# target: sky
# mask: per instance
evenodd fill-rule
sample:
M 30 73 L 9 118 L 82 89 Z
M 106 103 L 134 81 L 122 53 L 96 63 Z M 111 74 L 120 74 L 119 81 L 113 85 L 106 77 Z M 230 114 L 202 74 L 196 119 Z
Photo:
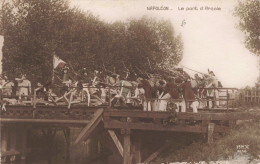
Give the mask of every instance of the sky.
M 75 6 L 86 12 L 91 11 L 94 15 L 98 15 L 101 20 L 112 23 L 116 21 L 124 21 L 130 18 L 139 18 L 145 15 L 161 19 L 170 20 L 173 26 L 176 35 L 181 34 L 184 45 L 184 49 L 183 58 L 179 66 L 184 66 L 203 73 L 207 73 L 207 69 L 213 70 L 217 77 L 225 87 L 235 87 L 254 86 L 256 80 L 259 75 L 259 68 L 258 63 L 259 59 L 248 51 L 243 44 L 244 40 L 244 35 L 236 26 L 239 19 L 233 16 L 233 10 L 237 3 L 236 0 L 225 1 L 223 0 L 171 0 L 126 0 L 70 0 L 70 5 Z M 147 10 L 148 6 L 164 7 L 162 8 L 168 7 L 170 10 Z M 220 8 L 222 10 L 205 10 L 206 7 Z M 189 74 L 193 75 L 195 72 L 185 69 Z M 3 39 L 0 36 L 0 47 Z M 197 10 L 187 10 L 192 8 L 195 9 L 196 6 Z M 204 10 L 200 10 L 202 6 Z M 2 56 L 0 53 L 0 60 Z

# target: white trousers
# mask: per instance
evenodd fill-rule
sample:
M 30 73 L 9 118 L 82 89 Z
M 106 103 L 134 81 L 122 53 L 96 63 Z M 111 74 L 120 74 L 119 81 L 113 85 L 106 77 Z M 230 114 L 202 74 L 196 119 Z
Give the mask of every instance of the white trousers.
M 143 110 L 146 111 L 151 111 L 151 101 L 144 100 L 143 105 Z
M 198 109 L 199 103 L 198 101 L 193 101 L 195 102 L 192 102 L 191 106 L 193 110 L 194 113 L 198 113 Z
M 87 95 L 87 101 L 89 107 L 90 105 L 90 96 L 89 89 L 87 88 L 83 88 L 83 93 L 85 91 Z M 83 87 L 87 87 L 88 86 L 83 84 Z
M 179 112 L 179 107 L 181 107 L 181 112 L 186 112 L 186 105 L 184 100 L 180 101 L 182 102 L 177 102 L 175 103 L 177 106 L 176 112 Z
M 106 102 L 106 93 L 104 88 L 101 88 L 101 100 L 104 102 Z
M 159 100 L 158 103 L 158 110 L 161 111 L 166 111 L 167 109 L 168 100 Z M 169 99 L 171 97 L 169 93 L 165 94 L 162 98 L 163 99 Z

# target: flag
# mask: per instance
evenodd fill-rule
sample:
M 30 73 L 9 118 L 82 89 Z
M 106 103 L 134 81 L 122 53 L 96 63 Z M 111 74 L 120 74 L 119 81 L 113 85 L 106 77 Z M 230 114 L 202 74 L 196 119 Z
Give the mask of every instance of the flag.
M 66 64 L 67 63 L 55 55 L 53 57 L 53 65 L 54 69 L 59 68 L 63 68 Z

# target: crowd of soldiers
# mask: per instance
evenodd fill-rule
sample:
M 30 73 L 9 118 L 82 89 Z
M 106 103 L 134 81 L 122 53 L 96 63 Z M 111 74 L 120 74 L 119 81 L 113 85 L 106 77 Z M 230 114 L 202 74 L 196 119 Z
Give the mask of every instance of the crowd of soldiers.
M 133 78 L 129 76 L 130 72 L 127 72 L 125 76 L 123 77 L 115 73 L 107 73 L 95 70 L 93 73 L 88 73 L 86 69 L 83 69 L 80 73 L 75 76 L 72 76 L 68 67 L 63 68 L 63 76 L 58 78 L 62 84 L 58 86 L 59 90 L 55 89 L 55 84 L 51 82 L 42 86 L 41 82 L 37 84 L 36 97 L 46 104 L 56 104 L 65 100 L 70 104 L 74 99 L 79 99 L 79 102 L 86 102 L 88 106 L 92 105 L 91 99 L 97 99 L 100 103 L 97 105 L 104 104 L 109 104 L 113 107 L 118 105 L 121 106 L 142 106 L 143 110 L 148 111 L 165 111 L 169 110 L 169 104 L 173 104 L 173 109 L 178 112 L 184 112 L 191 110 L 196 113 L 201 105 L 209 107 L 219 107 L 219 100 L 218 88 L 222 87 L 213 72 L 208 70 L 208 74 L 195 74 L 193 78 L 181 68 L 179 68 L 170 76 L 164 76 L 156 74 L 146 74 L 146 76 L 136 76 Z M 31 90 L 31 83 L 24 74 L 19 78 L 15 78 L 14 82 L 10 81 L 6 76 L 0 78 L 0 85 L 2 89 L 2 96 L 14 96 L 18 97 L 18 103 L 28 99 L 28 97 L 33 94 Z M 203 98 L 207 98 L 206 104 L 201 101 Z
M 23 75 L 19 78 L 15 78 L 15 80 L 14 81 L 10 80 L 7 76 L 0 76 L 0 83 L 2 94 L 2 96 L 7 97 L 18 97 L 19 100 L 23 99 L 21 98 L 27 99 L 27 95 L 28 97 L 31 93 L 31 82 L 27 79 L 26 75 Z

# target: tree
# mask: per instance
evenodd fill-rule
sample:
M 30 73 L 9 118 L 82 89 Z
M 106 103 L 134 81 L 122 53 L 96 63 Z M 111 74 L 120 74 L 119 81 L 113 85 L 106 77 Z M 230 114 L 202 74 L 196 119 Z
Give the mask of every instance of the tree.
M 40 82 L 45 83 L 51 80 L 52 64 L 52 58 L 54 53 L 69 64 L 77 74 L 85 67 L 88 71 L 108 69 L 122 75 L 128 70 L 132 70 L 136 68 L 140 69 L 144 72 L 152 72 L 158 69 L 169 69 L 175 65 L 181 60 L 183 47 L 180 36 L 175 34 L 170 21 L 161 20 L 157 20 L 153 18 L 144 17 L 140 19 L 130 19 L 124 22 L 105 23 L 96 16 L 89 12 L 85 13 L 76 8 L 70 8 L 67 0 L 47 0 L 43 1 L 33 0 L 12 0 L 4 2 L 0 13 L 1 25 L 4 36 L 3 57 L 3 70 L 9 77 L 13 78 L 18 76 L 22 73 L 27 74 L 33 83 Z
M 71 11 L 66 1 L 54 0 L 39 1 L 35 0 L 23 0 L 21 1 L 16 0 L 12 1 L 8 1 L 3 4 L 1 12 L 1 17 L 4 35 L 3 58 L 3 71 L 12 77 L 18 76 L 22 73 L 26 73 L 31 80 L 40 81 L 45 81 L 49 80 L 51 76 L 52 62 L 45 62 L 48 61 L 52 61 L 52 55 L 56 50 L 58 46 L 60 37 L 61 37 L 64 31 L 63 25 L 66 25 L 68 18 L 70 15 Z
M 245 33 L 246 37 L 245 38 L 245 44 L 248 49 L 253 53 L 259 56 L 260 56 L 260 1 L 258 0 L 242 0 L 244 1 L 240 1 L 238 5 L 235 9 L 235 10 L 234 14 L 240 18 L 239 26 L 241 30 Z

